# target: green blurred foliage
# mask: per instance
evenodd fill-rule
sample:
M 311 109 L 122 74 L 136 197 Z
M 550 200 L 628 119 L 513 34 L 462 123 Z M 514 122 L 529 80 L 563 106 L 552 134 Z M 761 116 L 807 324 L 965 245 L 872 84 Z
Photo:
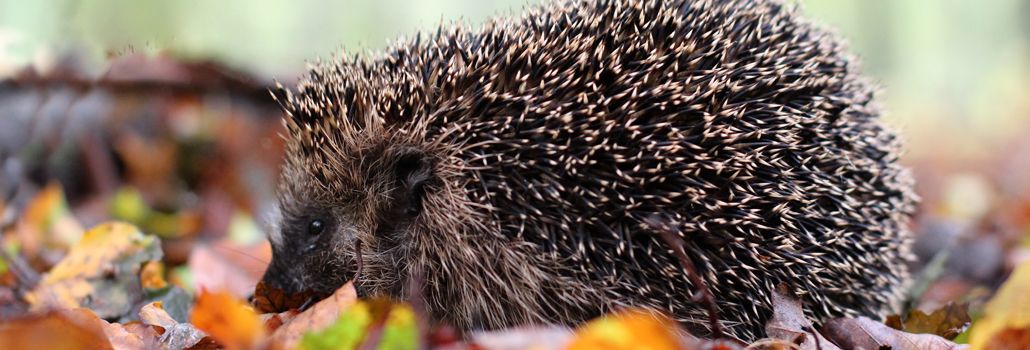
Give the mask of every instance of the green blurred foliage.
M 40 50 L 58 50 L 69 47 L 84 49 L 95 58 L 111 53 L 169 50 L 179 55 L 195 58 L 215 58 L 243 68 L 269 74 L 297 71 L 306 60 L 321 56 L 325 57 L 342 49 L 357 51 L 380 48 L 397 37 L 422 29 L 431 29 L 441 22 L 461 20 L 474 23 L 494 14 L 513 13 L 520 8 L 521 1 L 432 0 L 365 0 L 331 1 L 324 0 L 270 1 L 228 0 L 224 1 L 182 0 L 135 1 L 127 0 L 44 0 L 36 1 L 0 0 L 0 43 L 8 42 L 6 54 L 24 62 L 32 58 Z
M 152 1 L 104 0 L 0 0 L 0 68 L 66 52 L 70 47 L 83 51 L 96 62 L 113 53 L 167 51 L 188 58 L 213 58 L 266 77 L 291 77 L 303 67 L 305 61 L 343 51 L 352 53 L 378 49 L 397 38 L 453 21 L 477 24 L 489 16 L 518 13 L 523 6 L 545 0 L 354 0 L 246 1 L 164 0 Z M 936 141 L 944 134 L 959 134 L 966 140 L 992 140 L 1027 123 L 1030 106 L 1027 96 L 1030 72 L 1030 2 L 1023 0 L 795 0 L 812 19 L 833 28 L 849 40 L 868 72 L 886 88 L 885 101 L 890 111 L 887 118 L 904 132 L 915 152 L 936 150 Z M 970 142 L 954 148 L 973 151 L 991 149 L 989 144 Z

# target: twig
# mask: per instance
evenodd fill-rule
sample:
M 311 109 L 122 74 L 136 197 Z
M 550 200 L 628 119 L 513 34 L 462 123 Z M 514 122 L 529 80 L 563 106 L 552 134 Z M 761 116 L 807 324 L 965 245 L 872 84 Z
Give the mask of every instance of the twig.
M 424 281 L 420 270 L 416 270 L 409 278 L 409 291 L 408 299 L 414 313 L 417 327 L 419 334 L 419 349 L 426 350 L 430 349 L 429 342 L 429 329 L 428 312 L 423 289 L 424 285 Z
M 822 350 L 821 348 L 821 344 L 819 335 L 818 335 L 813 327 L 806 326 L 802 328 L 810 333 L 813 338 L 813 340 L 815 344 L 816 350 Z
M 678 259 L 688 278 L 697 290 L 691 295 L 691 299 L 695 302 L 700 303 L 706 307 L 712 335 L 714 339 L 721 339 L 723 335 L 717 314 L 716 306 L 714 300 L 691 259 L 686 255 L 682 240 L 668 225 L 666 221 L 661 219 L 656 215 L 652 215 L 645 220 L 645 224 L 651 226 L 656 229 L 663 241 L 671 248 Z

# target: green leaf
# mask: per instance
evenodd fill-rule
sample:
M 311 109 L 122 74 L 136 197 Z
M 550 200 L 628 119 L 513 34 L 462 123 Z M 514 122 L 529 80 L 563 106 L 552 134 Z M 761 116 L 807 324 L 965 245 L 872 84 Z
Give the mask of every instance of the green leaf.
M 302 338 L 299 349 L 308 350 L 344 350 L 355 349 L 365 341 L 367 336 L 374 331 L 377 326 L 382 327 L 382 333 L 376 348 L 382 350 L 404 350 L 417 348 L 418 334 L 414 314 L 410 307 L 405 304 L 392 304 L 388 303 L 377 305 L 376 301 L 362 301 L 347 309 L 334 324 L 319 332 L 309 332 Z M 387 312 L 386 319 L 380 326 L 373 323 L 377 315 L 382 312 Z

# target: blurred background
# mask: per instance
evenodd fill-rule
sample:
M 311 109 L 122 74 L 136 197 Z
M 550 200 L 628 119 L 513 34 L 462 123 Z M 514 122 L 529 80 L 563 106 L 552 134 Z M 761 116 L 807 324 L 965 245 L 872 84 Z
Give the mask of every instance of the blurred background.
M 83 229 L 110 218 L 124 219 L 164 238 L 163 249 L 174 282 L 189 290 L 199 285 L 227 287 L 245 296 L 260 275 L 269 253 L 263 239 L 267 214 L 274 203 L 275 168 L 281 153 L 278 112 L 265 91 L 274 78 L 287 83 L 303 71 L 306 61 L 336 53 L 355 53 L 381 49 L 394 39 L 453 20 L 475 26 L 489 16 L 517 14 L 528 2 L 522 0 L 482 1 L 476 0 L 228 1 L 0 0 L 0 158 L 4 163 L 0 180 L 5 240 L 38 270 L 44 272 Z M 908 139 L 904 162 L 914 169 L 924 202 L 914 227 L 920 236 L 915 249 L 922 263 L 942 267 L 920 275 L 927 283 L 914 293 L 918 306 L 974 298 L 993 288 L 1016 262 L 1026 258 L 1030 234 L 1030 139 L 1030 35 L 1030 2 L 1023 0 L 795 0 L 810 19 L 836 29 L 849 42 L 867 72 L 884 87 L 885 119 Z

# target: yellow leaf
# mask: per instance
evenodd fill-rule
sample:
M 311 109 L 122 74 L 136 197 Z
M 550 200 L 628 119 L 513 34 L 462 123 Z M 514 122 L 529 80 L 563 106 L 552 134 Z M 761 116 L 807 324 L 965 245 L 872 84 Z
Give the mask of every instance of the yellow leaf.
M 83 233 L 83 229 L 69 211 L 62 188 L 57 183 L 51 183 L 38 192 L 26 205 L 25 212 L 18 224 L 17 236 L 19 245 L 29 257 L 34 256 L 44 248 L 56 248 L 63 250 L 70 246 L 79 239 Z
M 61 186 L 55 183 L 50 183 L 39 192 L 27 205 L 23 219 L 28 224 L 42 231 L 46 231 L 55 220 L 60 213 L 67 210 Z
M 85 233 L 62 260 L 45 276 L 37 287 L 26 295 L 25 299 L 36 309 L 45 305 L 69 308 L 79 307 L 81 302 L 94 292 L 94 284 L 110 279 L 118 282 L 119 278 L 106 278 L 115 275 L 125 274 L 135 276 L 142 262 L 159 258 L 160 252 L 154 237 L 145 235 L 132 225 L 118 222 L 111 222 L 97 226 Z
M 1030 261 L 1025 261 L 1016 269 L 986 306 L 983 318 L 975 323 L 970 334 L 970 344 L 972 349 L 1025 349 L 1030 348 L 1030 291 Z
M 255 311 L 241 300 L 237 299 L 228 292 L 212 292 L 201 291 L 197 298 L 196 303 L 190 317 L 191 323 L 199 329 L 207 333 L 227 349 L 252 349 L 264 335 L 265 327 Z
M 148 261 L 143 267 L 140 274 L 141 283 L 144 288 L 149 289 L 161 289 L 167 287 L 168 283 L 164 278 L 164 273 L 165 269 L 163 263 L 156 261 Z
M 586 350 L 590 349 L 611 350 L 629 349 L 650 350 L 666 350 L 679 349 L 680 347 L 675 323 L 666 317 L 659 314 L 642 310 L 631 310 L 611 315 L 591 321 L 579 329 L 567 349 L 572 350 Z

